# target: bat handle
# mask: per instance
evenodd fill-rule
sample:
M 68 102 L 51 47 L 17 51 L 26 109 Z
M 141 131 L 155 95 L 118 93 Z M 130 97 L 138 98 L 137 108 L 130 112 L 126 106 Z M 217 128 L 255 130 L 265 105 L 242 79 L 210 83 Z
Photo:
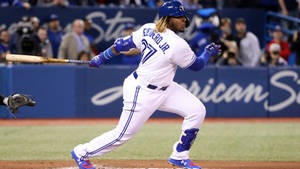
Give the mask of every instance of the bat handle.
M 85 64 L 89 64 L 90 62 L 91 61 L 87 61 L 75 60 L 67 60 L 68 63 L 72 63 Z

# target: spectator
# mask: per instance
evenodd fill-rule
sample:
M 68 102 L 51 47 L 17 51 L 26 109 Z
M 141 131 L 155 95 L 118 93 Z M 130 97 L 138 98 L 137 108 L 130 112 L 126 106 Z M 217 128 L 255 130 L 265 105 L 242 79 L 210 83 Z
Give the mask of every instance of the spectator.
M 88 18 L 84 19 L 84 31 L 83 35 L 87 38 L 90 44 L 91 52 L 94 55 L 96 55 L 100 52 L 98 52 L 94 43 L 94 41 L 95 37 L 93 35 L 91 31 L 92 31 L 92 20 L 90 19 L 86 19 Z
M 282 14 L 288 16 L 299 17 L 300 8 L 300 4 L 299 1 L 295 0 L 278 0 L 278 1 L 281 11 Z
M 259 60 L 261 51 L 260 48 L 258 39 L 254 33 L 247 31 L 247 28 L 245 20 L 242 18 L 238 18 L 235 23 L 235 27 L 237 34 L 237 44 L 239 47 L 239 54 L 240 60 L 243 66 L 252 66 L 250 67 L 256 66 Z
M 47 36 L 47 32 L 46 28 L 42 27 L 41 26 L 38 30 L 37 34 L 40 42 L 41 52 L 41 56 L 51 58 L 53 57 L 52 47 L 50 42 Z
M 142 2 L 142 0 L 122 0 L 121 2 L 120 0 L 120 5 L 126 5 L 124 6 L 134 5 L 139 6 L 143 5 Z
M 30 18 L 26 16 L 23 16 L 19 22 L 18 21 L 17 29 L 16 33 L 12 36 L 11 48 L 11 52 L 14 53 L 20 54 L 35 55 L 40 55 L 40 46 L 38 45 L 39 43 L 36 35 L 33 31 L 32 25 L 30 21 Z
M 260 0 L 260 4 L 259 5 L 264 9 L 266 10 L 264 11 L 272 11 L 277 12 L 278 10 L 278 1 L 274 0 Z
M 222 18 L 220 24 L 220 29 L 222 34 L 220 40 L 221 38 L 221 48 L 222 52 L 225 52 L 230 51 L 234 53 L 236 57 L 238 54 L 238 46 L 235 39 L 234 35 L 232 33 L 231 25 L 231 21 L 230 19 L 226 17 L 227 18 Z
M 128 24 L 125 24 L 122 34 L 123 37 L 131 35 L 132 32 L 134 31 L 135 25 L 131 23 L 126 23 Z
M 26 2 L 23 2 L 18 0 L 1 0 L 0 3 L 0 7 L 14 6 L 19 7 L 23 7 L 27 10 L 31 9 L 31 7 L 30 3 Z
M 1 30 L 0 33 L 0 48 L 2 52 L 3 53 L 5 54 L 10 53 L 10 48 L 9 50 L 10 46 L 10 35 L 8 31 L 4 29 L 5 30 Z
M 78 55 L 78 56 L 77 60 L 86 61 L 90 61 L 91 58 L 89 53 L 85 51 L 81 51 Z
M 282 14 L 286 16 L 289 16 L 299 18 L 300 16 L 300 5 L 299 0 L 278 0 L 278 1 L 280 8 Z M 297 27 L 299 26 L 295 23 L 286 21 L 287 20 L 282 20 L 281 23 L 282 27 L 285 27 L 283 28 L 294 30 L 295 27 L 299 28 Z
M 204 8 L 217 8 L 219 2 L 218 1 L 220 0 L 199 0 L 199 2 L 202 6 Z
M 5 54 L 1 48 L 0 49 L 0 63 L 5 61 L 5 60 L 4 57 L 5 59 Z
M 83 35 L 86 36 L 86 37 L 89 41 L 90 44 L 93 44 L 94 39 L 95 39 L 91 33 L 92 24 L 92 20 L 90 19 L 86 19 L 88 18 L 84 19 L 84 31 Z
M 146 2 L 148 7 L 155 8 L 156 8 L 162 5 L 163 4 L 163 0 L 147 0 Z
M 156 0 L 156 6 L 159 7 L 165 2 L 162 0 Z
M 295 32 L 293 36 L 293 38 L 291 48 L 292 51 L 295 52 L 296 56 L 296 65 L 300 66 L 300 47 L 299 49 L 300 45 L 300 30 L 299 32 Z
M 69 1 L 71 5 L 82 6 L 96 6 L 97 5 L 96 0 L 71 0 Z
M 36 16 L 32 16 L 31 18 L 30 16 L 30 21 L 32 25 L 33 29 L 33 30 L 36 34 L 39 28 L 39 25 L 40 21 Z
M 281 48 L 280 52 L 280 56 L 284 58 L 287 62 L 288 60 L 288 58 L 291 52 L 290 53 L 289 44 L 287 41 L 283 41 L 282 38 L 282 33 L 281 29 L 279 25 L 278 24 L 275 28 L 275 30 L 273 32 L 273 40 L 267 44 L 267 52 L 269 52 L 269 49 L 271 45 L 275 43 L 279 44 Z
M 67 7 L 69 4 L 68 0 L 33 0 L 34 2 L 32 3 L 38 6 L 54 6 Z
M 225 52 L 222 56 L 223 57 L 219 59 L 217 63 L 217 65 L 235 66 L 240 66 L 241 64 L 241 63 L 236 56 L 237 55 L 233 52 L 227 51 L 229 52 Z
M 49 40 L 51 43 L 53 55 L 54 58 L 57 58 L 58 54 L 58 50 L 62 40 L 64 33 L 61 29 L 59 19 L 57 15 L 53 14 L 52 13 L 49 17 L 48 22 L 48 32 L 47 32 Z
M 268 55 L 267 56 L 263 56 L 261 59 L 261 65 L 278 66 L 282 66 L 287 65 L 287 62 L 281 57 L 280 56 L 280 52 L 281 48 L 279 44 L 275 43 L 274 43 L 270 45 L 270 50 L 269 48 L 270 52 L 266 54 Z
M 101 5 L 107 5 L 111 6 L 120 5 L 120 4 L 119 0 L 98 0 L 98 4 Z
M 231 24 L 231 20 L 232 19 L 225 17 L 221 19 L 220 25 L 220 29 L 222 33 L 222 37 L 220 38 L 227 40 L 234 41 L 235 38 L 233 34 L 232 33 Z
M 129 50 L 131 51 L 126 52 L 122 52 L 121 56 L 122 60 L 122 63 L 128 65 L 138 65 L 141 59 L 140 50 L 134 49 Z M 130 36 L 131 34 L 134 30 L 135 25 L 131 24 L 132 23 L 127 23 L 125 26 L 125 27 L 122 33 L 122 36 Z
M 238 8 L 255 8 L 259 7 L 259 3 L 258 0 L 252 0 L 248 1 L 242 0 L 227 0 L 223 1 L 225 2 L 224 6 L 227 7 L 233 8 L 231 7 Z
M 90 53 L 90 45 L 88 40 L 83 34 L 84 28 L 84 24 L 83 20 L 79 19 L 77 19 L 73 21 L 72 26 L 72 32 L 68 33 L 63 37 L 62 42 L 59 48 L 59 52 L 58 56 L 59 58 L 70 59 L 77 59 L 78 54 L 82 51 L 85 51 Z
M 182 0 L 182 4 L 184 5 L 185 9 L 198 9 L 199 7 L 199 2 L 198 1 L 200 0 Z

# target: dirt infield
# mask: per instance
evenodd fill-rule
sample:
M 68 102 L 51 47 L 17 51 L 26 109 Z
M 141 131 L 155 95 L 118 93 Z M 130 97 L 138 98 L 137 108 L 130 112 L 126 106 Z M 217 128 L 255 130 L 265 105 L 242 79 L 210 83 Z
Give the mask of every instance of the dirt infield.
M 300 169 L 300 162 L 251 162 L 229 161 L 195 161 L 195 163 L 201 165 L 203 169 Z M 0 120 L 0 126 L 29 126 L 52 125 L 67 125 L 108 124 L 117 124 L 118 119 L 15 119 L 13 120 Z M 136 168 L 134 169 L 143 168 L 175 168 L 170 165 L 164 160 L 93 160 L 93 163 L 100 169 L 125 168 Z M 0 168 L 3 169 L 76 169 L 75 164 L 72 160 L 63 161 L 62 159 L 57 161 L 0 161 Z M 241 123 L 246 122 L 283 122 L 300 123 L 300 118 L 251 118 L 243 119 L 215 118 L 211 119 L 209 118 L 205 120 L 205 123 L 215 123 L 237 122 Z M 181 123 L 183 119 L 151 119 L 146 123 Z
M 111 119 L 107 118 L 105 119 L 101 118 L 95 119 L 90 119 L 84 118 L 86 119 L 7 119 L 9 120 L 4 119 L 0 119 L 0 126 L 29 126 L 50 125 L 88 125 L 109 124 L 117 124 L 118 120 L 119 119 Z M 240 123 L 247 122 L 251 122 L 253 123 L 258 122 L 262 122 L 266 123 L 270 122 L 274 122 L 278 123 L 283 122 L 300 123 L 300 118 L 206 118 L 204 122 L 205 123 L 214 123 L 212 122 L 222 123 L 231 122 L 229 123 L 235 122 Z M 170 119 L 168 118 L 164 119 L 156 118 L 152 118 L 147 121 L 147 123 L 181 123 L 183 119 L 179 118 L 174 118 Z
M 195 161 L 195 163 L 201 165 L 202 169 L 300 169 L 300 162 L 243 162 L 225 161 L 227 162 L 219 161 Z M 128 168 L 133 169 L 150 168 L 163 168 L 168 169 L 175 168 L 166 162 L 168 161 L 160 160 L 97 160 L 92 162 L 97 166 L 98 169 Z M 70 160 L 68 161 L 0 161 L 0 168 L 3 169 L 76 169 L 76 163 Z

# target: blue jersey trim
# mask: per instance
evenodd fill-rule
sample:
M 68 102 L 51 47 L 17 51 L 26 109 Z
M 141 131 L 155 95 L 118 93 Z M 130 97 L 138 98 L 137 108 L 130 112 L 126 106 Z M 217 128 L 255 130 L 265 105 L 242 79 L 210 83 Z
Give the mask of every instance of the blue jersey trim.
M 188 68 L 194 63 L 197 58 L 195 54 L 192 59 L 191 63 L 190 63 L 186 66 L 182 69 L 184 69 Z
M 116 51 L 117 52 L 128 51 L 133 48 L 136 48 L 136 45 L 134 43 L 132 37 L 133 39 L 132 34 L 131 36 L 127 38 L 127 37 L 120 38 L 115 41 L 114 43 L 114 47 Z
M 204 67 L 207 63 L 210 56 L 210 54 L 206 52 L 204 52 L 198 57 L 197 57 L 193 63 L 194 64 L 191 64 L 188 68 L 193 71 L 199 71 L 204 68 Z

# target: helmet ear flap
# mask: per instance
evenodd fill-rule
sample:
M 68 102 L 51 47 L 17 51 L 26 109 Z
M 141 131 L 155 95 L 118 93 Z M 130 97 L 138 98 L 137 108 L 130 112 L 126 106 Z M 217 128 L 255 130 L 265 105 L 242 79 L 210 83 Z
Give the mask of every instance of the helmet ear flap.
M 190 25 L 190 21 L 189 17 L 185 16 L 186 20 L 186 27 L 189 27 Z

